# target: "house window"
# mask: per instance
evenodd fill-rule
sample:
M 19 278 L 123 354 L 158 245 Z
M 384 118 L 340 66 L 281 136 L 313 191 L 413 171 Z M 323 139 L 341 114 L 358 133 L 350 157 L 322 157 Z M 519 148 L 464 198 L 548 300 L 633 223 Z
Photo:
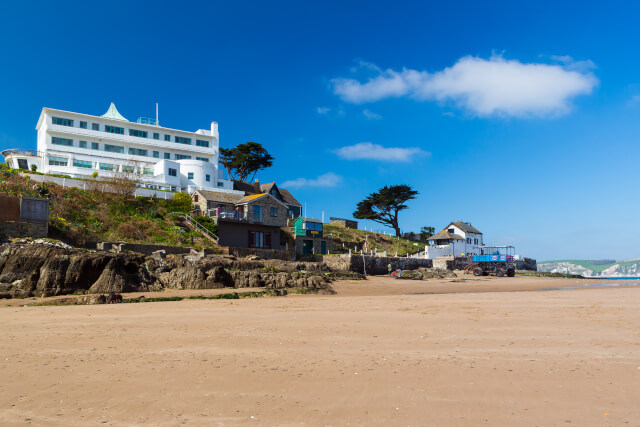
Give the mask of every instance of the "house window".
M 477 245 L 478 243 L 478 239 L 476 239 L 478 238 L 474 239 L 474 244 Z
M 468 244 L 471 244 L 471 238 L 467 238 L 466 240 Z
M 175 142 L 177 143 L 191 145 L 191 138 L 176 136 L 175 137 Z
M 143 149 L 129 148 L 128 153 L 131 155 L 146 156 L 148 155 L 148 151 L 145 149 Z
M 164 139 L 165 141 L 169 141 L 170 143 L 171 139 L 171 136 L 169 135 L 164 135 Z
M 69 146 L 73 146 L 73 140 L 65 138 L 52 137 L 52 144 L 57 145 Z
M 164 159 L 170 159 L 170 153 L 164 153 Z
M 73 162 L 73 166 L 77 167 L 86 168 L 92 168 L 92 163 L 91 161 L 87 161 L 74 159 Z
M 158 133 L 153 133 L 153 139 L 158 140 L 160 139 L 160 134 Z
M 278 217 L 278 208 L 276 207 L 271 207 L 270 210 L 271 217 Z
M 80 121 L 79 124 L 80 128 L 85 129 L 87 129 L 87 122 L 85 121 Z
M 51 156 L 50 155 L 48 164 L 50 165 L 59 166 L 67 166 L 68 160 L 67 158 L 61 157 Z
M 194 202 L 198 203 L 196 202 L 198 202 L 198 194 L 195 194 L 194 197 Z
M 251 248 L 262 248 L 271 249 L 271 233 L 268 232 L 250 231 L 248 233 L 248 246 Z
M 87 148 L 87 141 L 79 141 L 79 148 Z
M 105 143 L 104 150 L 104 151 L 118 153 L 124 153 L 124 148 L 125 147 L 106 144 Z
M 206 174 L 206 182 L 210 182 L 210 175 L 208 174 Z
M 91 145 L 91 149 L 94 150 L 99 150 L 99 143 L 96 142 L 92 142 Z
M 70 119 L 59 118 L 57 117 L 52 117 L 52 123 L 56 125 L 59 125 L 73 127 L 74 125 L 74 121 Z
M 455 230 L 452 228 L 451 228 L 447 230 L 449 232 L 447 233 L 454 234 Z
M 154 158 L 158 158 L 160 157 L 160 153 L 157 151 L 153 151 L 153 156 Z
M 169 176 L 176 177 L 177 175 L 177 170 L 173 168 L 169 168 L 168 171 Z
M 196 145 L 200 147 L 209 147 L 209 141 L 201 140 L 196 140 Z
M 258 205 L 254 205 L 253 208 L 253 216 L 254 221 L 261 222 L 262 222 L 262 206 Z
M 117 134 L 124 135 L 124 128 L 107 125 L 105 125 L 105 132 L 107 132 Z
M 194 179 L 194 173 L 192 172 L 188 172 L 188 179 L 190 180 Z
M 148 133 L 145 131 L 138 130 L 134 129 L 129 129 L 129 136 L 133 136 L 138 137 L 147 138 Z
M 92 130 L 95 131 L 99 131 L 99 124 L 97 123 L 92 123 Z

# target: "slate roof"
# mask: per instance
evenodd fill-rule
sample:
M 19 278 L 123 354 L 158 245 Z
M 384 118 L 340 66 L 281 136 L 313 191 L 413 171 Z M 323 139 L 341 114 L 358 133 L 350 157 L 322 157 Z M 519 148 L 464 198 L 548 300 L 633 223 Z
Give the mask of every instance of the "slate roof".
M 450 239 L 457 240 L 465 240 L 464 238 L 459 235 L 455 234 L 451 234 L 446 231 L 447 230 L 443 230 L 436 234 L 429 237 L 428 240 L 446 240 Z
M 282 196 L 284 204 L 291 205 L 302 207 L 301 203 L 300 203 L 293 197 L 289 191 L 285 189 L 279 188 L 279 190 Z
M 245 192 L 245 194 L 255 194 L 260 192 L 256 190 L 255 184 L 239 181 L 233 181 L 233 189 L 236 190 Z
M 234 181 L 234 190 L 244 191 L 246 195 L 256 194 L 263 193 L 269 193 L 274 186 L 276 186 L 282 197 L 282 202 L 287 205 L 291 205 L 295 206 L 302 207 L 302 204 L 296 200 L 294 196 L 287 190 L 282 188 L 277 187 L 276 183 L 274 182 L 264 184 L 260 184 L 260 191 L 258 191 L 255 184 L 239 181 Z
M 241 204 L 242 204 L 250 202 L 258 199 L 262 197 L 267 195 L 267 193 L 261 193 L 257 194 L 254 194 L 246 196 L 241 199 L 236 203 Z
M 244 197 L 241 195 L 223 192 L 219 192 L 204 190 L 197 190 L 196 192 L 202 196 L 206 201 L 213 201 L 217 202 L 235 204 Z
M 461 221 L 456 221 L 458 222 L 453 222 L 449 224 L 451 225 L 455 225 L 466 233 L 469 233 L 482 234 L 481 232 L 474 227 L 469 223 Z
M 300 218 L 304 221 L 307 222 L 318 223 L 322 224 L 322 221 L 317 219 L 306 217 L 298 217 Z

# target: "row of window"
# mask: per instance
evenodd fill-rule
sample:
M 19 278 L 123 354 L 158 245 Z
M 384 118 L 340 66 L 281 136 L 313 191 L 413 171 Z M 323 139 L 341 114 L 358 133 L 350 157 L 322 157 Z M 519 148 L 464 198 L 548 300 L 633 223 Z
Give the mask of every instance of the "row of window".
M 95 166 L 101 170 L 110 171 L 120 171 L 130 173 L 136 172 L 136 168 L 134 166 L 122 165 L 123 166 L 108 163 L 96 162 Z M 54 166 L 68 166 L 68 158 L 54 156 L 50 156 L 49 159 L 48 164 Z M 90 169 L 94 168 L 94 163 L 91 161 L 77 159 L 73 159 L 72 166 L 77 167 Z M 137 172 L 144 175 L 154 175 L 153 168 L 147 167 L 141 167 Z M 177 176 L 177 171 L 174 169 L 170 169 L 171 172 L 173 170 L 176 175 L 171 176 Z
M 52 117 L 52 123 L 56 125 L 68 126 L 69 127 L 74 127 L 74 120 L 70 119 L 56 117 Z M 108 125 L 104 125 L 104 130 L 105 132 L 124 135 L 126 130 L 122 127 Z M 142 138 L 148 138 L 148 133 L 149 132 L 135 129 L 128 129 L 128 135 Z M 178 136 L 174 136 L 174 142 L 182 144 L 191 145 L 192 141 L 191 138 Z M 209 148 L 210 144 L 210 141 L 196 139 L 196 146 Z M 85 121 L 79 121 L 79 127 L 83 129 L 87 129 L 89 124 Z M 100 125 L 97 123 L 92 123 L 92 130 L 96 131 L 100 131 Z M 160 139 L 160 134 L 154 132 L 152 135 L 153 139 L 158 140 Z M 165 134 L 164 137 L 164 141 L 171 142 L 171 135 Z
M 478 238 L 470 239 L 472 238 L 467 238 L 466 240 L 467 244 L 472 244 L 477 245 L 479 244 L 479 240 Z
M 52 137 L 52 144 L 66 146 L 74 146 L 72 139 Z M 104 151 L 116 153 L 125 153 L 124 147 L 110 144 L 104 144 Z M 147 149 L 128 148 L 128 154 L 140 156 L 150 156 Z M 175 160 L 189 159 L 193 158 L 190 155 L 174 154 Z M 78 148 L 89 149 L 87 141 L 79 141 Z M 100 150 L 100 144 L 96 142 L 91 142 L 91 150 Z M 160 151 L 152 151 L 152 157 L 156 158 L 160 158 Z M 196 157 L 196 160 L 207 162 L 209 162 L 209 159 L 205 157 Z M 167 153 L 163 153 L 163 158 L 168 160 L 171 159 L 171 153 Z

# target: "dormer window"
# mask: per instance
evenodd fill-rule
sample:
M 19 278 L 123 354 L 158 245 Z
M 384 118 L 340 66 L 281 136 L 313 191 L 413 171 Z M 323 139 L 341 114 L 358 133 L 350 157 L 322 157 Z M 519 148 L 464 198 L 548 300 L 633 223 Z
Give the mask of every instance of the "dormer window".
M 455 232 L 453 228 L 449 228 L 451 229 L 448 229 L 448 233 L 453 234 L 455 233 L 453 232 Z

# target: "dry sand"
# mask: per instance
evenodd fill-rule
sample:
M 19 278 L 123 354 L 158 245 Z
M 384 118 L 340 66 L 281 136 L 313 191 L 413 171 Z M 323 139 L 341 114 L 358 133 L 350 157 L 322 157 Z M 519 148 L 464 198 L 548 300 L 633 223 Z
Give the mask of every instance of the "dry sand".
M 523 291 L 585 283 L 581 281 L 520 278 L 483 280 L 472 282 L 429 281 L 423 282 L 376 278 L 362 283 L 344 282 L 336 284 L 337 296 L 294 296 L 238 300 L 208 300 L 92 306 L 0 307 L 0 425 L 44 424 L 51 425 L 180 425 L 267 425 L 578 425 L 640 425 L 640 288 L 606 288 L 585 290 Z M 448 289 L 457 293 L 441 294 Z

